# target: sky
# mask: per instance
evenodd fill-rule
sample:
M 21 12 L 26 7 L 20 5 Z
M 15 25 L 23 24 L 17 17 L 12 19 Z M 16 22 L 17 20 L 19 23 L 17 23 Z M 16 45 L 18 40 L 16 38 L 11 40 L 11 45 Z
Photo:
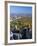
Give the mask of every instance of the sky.
M 14 13 L 15 14 L 23 14 L 21 13 L 26 14 L 32 14 L 32 7 L 20 6 L 10 6 L 10 14 Z

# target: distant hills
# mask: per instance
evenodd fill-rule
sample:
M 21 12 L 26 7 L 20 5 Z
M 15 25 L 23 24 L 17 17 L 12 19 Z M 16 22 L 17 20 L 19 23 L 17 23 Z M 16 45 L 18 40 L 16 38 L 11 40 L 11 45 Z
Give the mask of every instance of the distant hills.
M 14 14 L 10 14 L 10 16 L 15 16 L 13 17 L 18 16 L 32 16 L 32 14 L 22 14 L 24 13 L 20 14 L 16 14 L 12 13 Z
M 24 18 L 32 18 L 32 14 L 10 14 L 10 20 L 12 20 Z
M 19 26 L 19 21 L 24 27 L 24 25 L 28 25 L 31 24 L 32 26 L 32 15 L 30 14 L 11 14 L 10 17 L 10 22 L 12 22 L 13 24 L 11 25 L 14 25 L 17 21 L 18 23 Z M 13 22 L 14 22 L 15 23 L 13 23 Z

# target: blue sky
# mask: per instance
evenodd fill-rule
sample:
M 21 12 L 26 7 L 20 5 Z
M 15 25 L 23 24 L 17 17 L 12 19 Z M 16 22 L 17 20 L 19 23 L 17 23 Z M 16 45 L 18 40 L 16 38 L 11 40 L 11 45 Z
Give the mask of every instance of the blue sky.
M 10 14 L 14 13 L 15 14 L 23 14 L 21 13 L 26 14 L 32 14 L 32 7 L 20 6 L 10 6 Z

